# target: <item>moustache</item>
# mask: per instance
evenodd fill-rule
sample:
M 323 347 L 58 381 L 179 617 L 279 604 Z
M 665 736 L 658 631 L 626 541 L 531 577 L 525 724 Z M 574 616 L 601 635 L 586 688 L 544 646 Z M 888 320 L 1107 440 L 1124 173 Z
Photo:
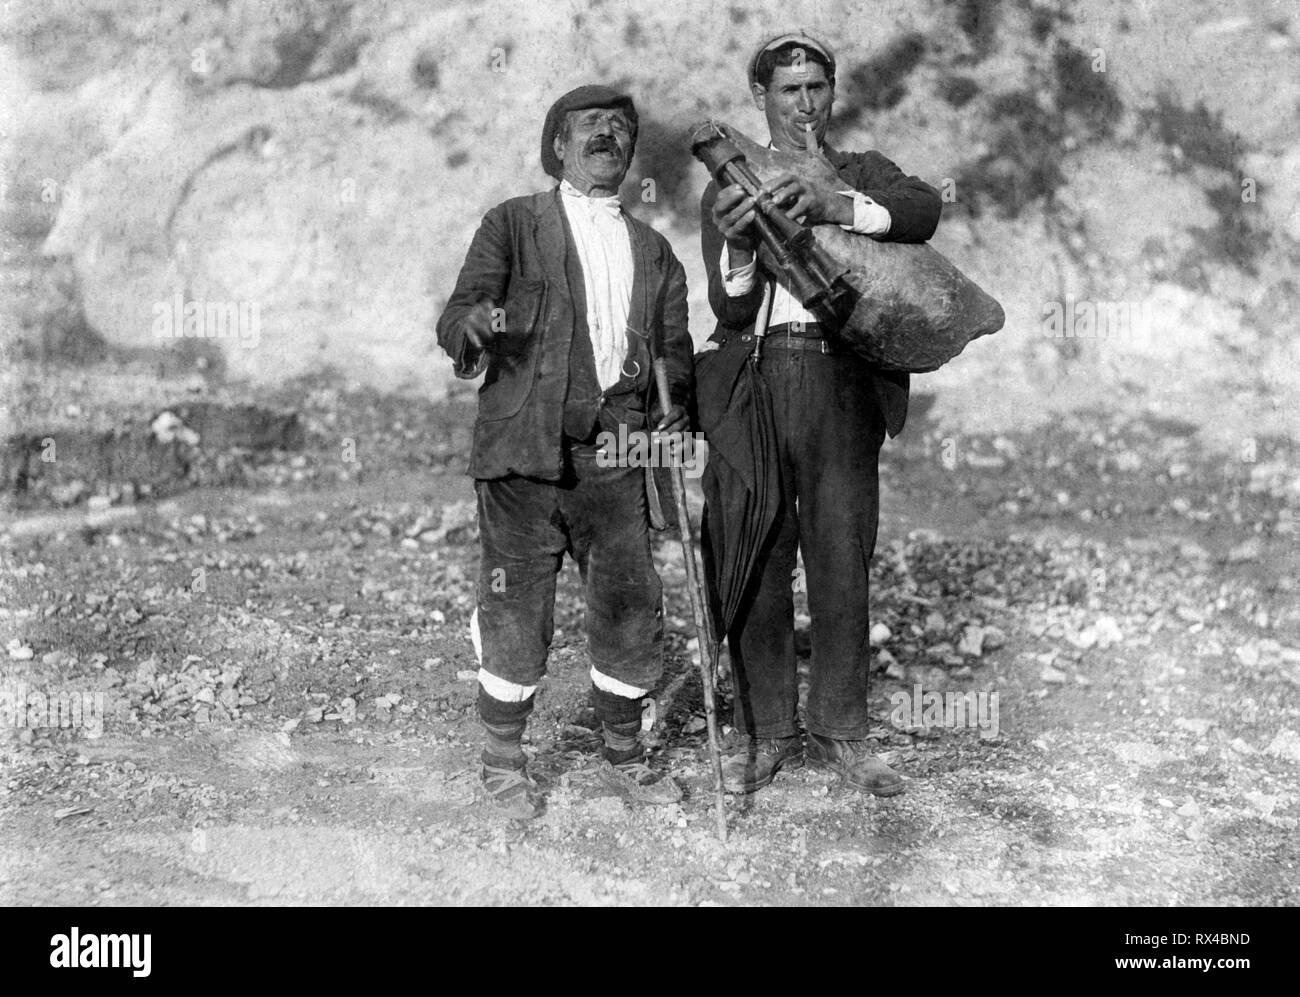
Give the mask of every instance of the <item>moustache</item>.
M 610 138 L 599 137 L 591 140 L 587 145 L 585 151 L 589 154 L 608 152 L 621 156 L 621 150 L 616 141 Z

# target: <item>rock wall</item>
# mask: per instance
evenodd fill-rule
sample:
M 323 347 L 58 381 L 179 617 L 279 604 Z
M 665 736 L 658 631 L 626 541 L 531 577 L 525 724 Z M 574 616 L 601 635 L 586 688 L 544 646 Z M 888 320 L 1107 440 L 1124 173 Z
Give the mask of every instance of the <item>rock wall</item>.
M 755 39 L 793 23 L 824 35 L 840 52 L 836 140 L 843 148 L 876 148 L 944 190 L 948 202 L 936 245 L 1005 303 L 1008 327 L 917 385 L 937 391 L 939 419 L 985 428 L 1086 405 L 1142 404 L 1227 434 L 1289 432 L 1298 406 L 1294 282 L 1300 233 L 1295 17 L 1271 3 L 1146 3 L 914 2 L 793 4 L 422 2 L 63 2 L 10 4 L 3 34 L 6 257 L 11 268 L 37 234 L 42 254 L 71 264 L 87 331 L 118 347 L 166 352 L 181 347 L 187 321 L 230 378 L 265 383 L 331 367 L 360 382 L 425 393 L 446 391 L 451 373 L 432 332 L 481 213 L 500 199 L 549 185 L 537 162 L 538 129 L 547 105 L 564 90 L 593 78 L 624 84 L 636 95 L 645 123 L 624 199 L 670 237 L 691 278 L 693 335 L 709 334 L 695 207 L 705 179 L 684 146 L 684 126 L 704 116 L 721 117 L 758 136 L 762 121 L 743 93 L 743 63 Z M 1052 304 L 1112 317 L 1106 335 L 1051 335 Z M 10 287 L 9 332 L 46 321 L 12 305 L 27 289 Z

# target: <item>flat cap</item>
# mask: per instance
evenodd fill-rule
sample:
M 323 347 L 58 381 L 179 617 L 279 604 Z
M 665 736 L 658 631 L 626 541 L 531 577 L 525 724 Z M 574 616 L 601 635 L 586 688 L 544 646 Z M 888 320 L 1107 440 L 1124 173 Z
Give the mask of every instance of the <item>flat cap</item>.
M 638 120 L 637 113 L 631 97 L 611 88 L 600 85 L 584 85 L 565 94 L 552 105 L 545 118 L 541 140 L 541 163 L 546 173 L 559 180 L 563 174 L 563 164 L 554 152 L 554 140 L 567 112 L 595 108 L 621 108 L 627 113 L 632 125 L 634 143 Z
M 834 76 L 836 64 L 835 58 L 829 46 L 803 31 L 799 30 L 778 35 L 761 44 L 748 62 L 748 81 L 751 87 L 757 82 L 757 65 L 760 58 L 765 52 L 772 51 L 788 44 L 795 44 L 817 52 L 824 57 L 829 64 L 829 76 Z

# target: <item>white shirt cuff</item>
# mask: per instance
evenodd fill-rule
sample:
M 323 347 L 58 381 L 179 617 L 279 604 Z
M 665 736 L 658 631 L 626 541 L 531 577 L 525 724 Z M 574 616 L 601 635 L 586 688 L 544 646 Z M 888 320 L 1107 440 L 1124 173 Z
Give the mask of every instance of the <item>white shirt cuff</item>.
M 757 265 L 756 259 L 751 259 L 750 263 L 736 269 L 728 269 L 729 255 L 728 248 L 724 241 L 720 263 L 720 267 L 723 277 L 723 284 L 725 292 L 728 297 L 741 297 L 750 292 L 755 284 Z
M 844 230 L 870 236 L 882 236 L 888 233 L 892 220 L 888 210 L 861 192 L 850 190 L 838 191 L 843 196 L 852 197 L 854 201 L 854 220 L 852 225 L 840 225 Z

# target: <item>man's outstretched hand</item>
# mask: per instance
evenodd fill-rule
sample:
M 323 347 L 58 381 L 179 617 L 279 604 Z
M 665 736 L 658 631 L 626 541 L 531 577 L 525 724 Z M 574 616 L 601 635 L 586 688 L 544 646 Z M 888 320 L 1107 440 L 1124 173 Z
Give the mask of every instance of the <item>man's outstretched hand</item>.
M 496 335 L 496 331 L 493 327 L 493 314 L 495 310 L 490 301 L 480 301 L 471 308 L 464 318 L 462 327 L 466 337 L 474 348 L 478 350 L 484 350 L 488 348 Z

